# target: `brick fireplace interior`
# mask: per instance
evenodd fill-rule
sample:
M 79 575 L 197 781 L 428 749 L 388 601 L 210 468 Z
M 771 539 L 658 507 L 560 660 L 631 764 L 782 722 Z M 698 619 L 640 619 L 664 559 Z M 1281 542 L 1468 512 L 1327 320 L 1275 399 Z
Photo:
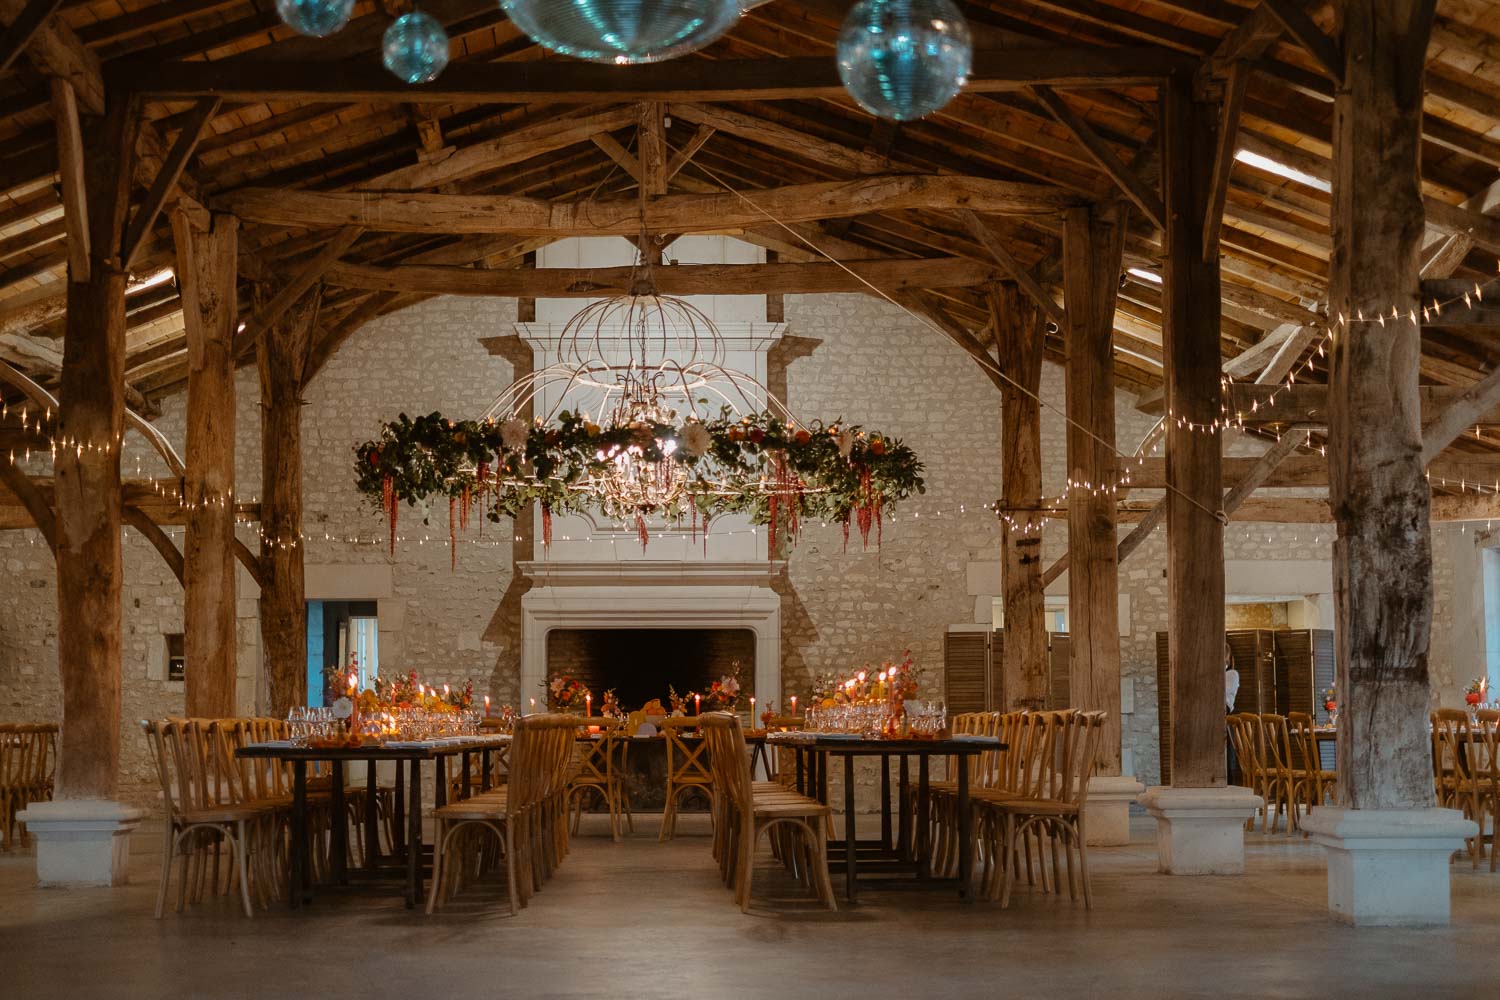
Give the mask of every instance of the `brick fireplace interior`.
M 754 692 L 755 633 L 747 629 L 554 629 L 549 632 L 547 642 L 548 679 L 564 673 L 579 679 L 593 691 L 597 708 L 605 691 L 614 688 L 622 705 L 631 710 L 656 697 L 667 705 L 669 684 L 680 693 L 705 691 L 713 681 L 730 672 L 733 661 L 740 663 L 741 708 Z

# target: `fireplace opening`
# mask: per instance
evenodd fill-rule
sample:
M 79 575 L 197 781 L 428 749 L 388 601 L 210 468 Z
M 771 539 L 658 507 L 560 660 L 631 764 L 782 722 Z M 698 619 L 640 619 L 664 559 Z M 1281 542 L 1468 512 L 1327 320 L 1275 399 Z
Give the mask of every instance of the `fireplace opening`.
M 667 706 L 669 686 L 685 696 L 688 692 L 705 693 L 713 682 L 732 672 L 737 661 L 739 665 L 740 709 L 748 708 L 748 698 L 754 694 L 755 633 L 748 629 L 553 629 L 547 634 L 547 678 L 567 675 L 579 680 L 593 692 L 596 709 L 605 691 L 614 689 L 621 705 L 631 711 L 656 698 Z

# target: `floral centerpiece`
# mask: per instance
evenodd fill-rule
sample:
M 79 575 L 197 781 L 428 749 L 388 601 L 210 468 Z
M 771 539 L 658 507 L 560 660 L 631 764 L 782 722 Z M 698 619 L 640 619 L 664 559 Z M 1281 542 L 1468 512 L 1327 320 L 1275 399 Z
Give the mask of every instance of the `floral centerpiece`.
M 1322 697 L 1322 704 L 1325 711 L 1332 713 L 1337 710 L 1337 703 L 1335 686 L 1331 686 L 1324 691 Z
M 1474 706 L 1484 703 L 1487 697 L 1487 678 L 1476 678 L 1470 682 L 1465 691 L 1465 701 L 1467 705 Z
M 618 700 L 616 689 L 609 689 L 604 692 L 600 708 L 600 716 L 622 720 L 626 717 L 626 713 Z
M 703 698 L 714 709 L 725 711 L 733 711 L 737 705 L 741 692 L 740 676 L 742 668 L 740 661 L 732 660 L 730 666 L 730 671 L 712 683 Z
M 585 705 L 592 693 L 581 681 L 563 673 L 553 678 L 548 686 L 550 707 L 554 710 L 566 712 Z

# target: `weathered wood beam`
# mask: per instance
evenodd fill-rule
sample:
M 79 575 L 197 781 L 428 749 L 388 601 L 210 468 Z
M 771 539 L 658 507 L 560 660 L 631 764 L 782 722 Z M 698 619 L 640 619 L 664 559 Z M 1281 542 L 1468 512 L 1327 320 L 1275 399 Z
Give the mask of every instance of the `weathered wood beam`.
M 90 115 L 99 115 L 105 112 L 105 91 L 99 60 L 60 17 L 53 16 L 43 20 L 24 49 L 29 61 L 45 76 L 66 80 L 74 89 L 79 106 Z M 29 6 L 28 0 L 0 0 L 0 20 L 14 26 Z
M 1224 93 L 1215 140 L 1215 155 L 1210 194 L 1203 224 L 1205 261 L 1219 253 L 1220 235 L 1236 150 L 1243 101 L 1251 70 L 1250 63 L 1238 59 L 1231 66 L 1224 85 Z
M 549 237 L 617 235 L 635 236 L 640 227 L 640 206 L 637 198 L 554 202 L 519 196 L 321 192 L 248 187 L 216 198 L 215 206 L 248 222 L 311 228 L 355 226 L 386 232 L 505 234 Z M 718 231 L 764 224 L 767 213 L 783 222 L 799 222 L 913 209 L 948 210 L 964 207 L 992 215 L 1051 215 L 1078 202 L 1076 198 L 1054 187 L 980 178 L 934 175 L 896 175 L 748 190 L 739 193 L 673 194 L 648 200 L 652 229 L 680 233 Z
M 122 506 L 134 507 L 142 511 L 156 524 L 164 527 L 185 525 L 190 512 L 180 501 L 181 479 L 140 479 L 122 480 Z M 0 530 L 15 530 L 36 527 L 31 514 L 14 491 L 0 489 Z M 30 479 L 46 505 L 55 507 L 56 483 L 53 476 L 35 476 Z M 242 523 L 258 522 L 260 507 L 259 503 L 236 503 L 233 508 L 236 521 Z
M 1369 323 L 1334 337 L 1328 394 L 1330 502 L 1338 523 L 1333 552 L 1340 721 L 1338 736 L 1338 806 L 1351 809 L 1416 809 L 1431 807 L 1434 799 L 1428 719 L 1431 697 L 1428 661 L 1433 604 L 1431 532 L 1422 529 L 1432 510 L 1421 459 L 1420 330 L 1415 322 Z M 1406 309 L 1417 296 L 1424 215 L 1421 181 L 1424 68 L 1436 0 L 1386 0 L 1343 4 L 1341 45 L 1345 67 L 1334 100 L 1330 315 L 1376 316 Z
M 74 88 L 67 79 L 55 77 L 50 81 L 52 112 L 57 134 L 58 158 L 67 241 L 69 278 L 74 282 L 84 282 L 90 279 L 90 233 L 85 186 L 84 144 Z
M 642 174 L 640 160 L 632 154 L 609 133 L 600 133 L 590 136 L 590 140 L 623 170 L 638 184 L 641 180 Z
M 1337 44 L 1321 31 L 1306 11 L 1293 0 L 1262 0 L 1262 5 L 1298 44 L 1311 55 L 1321 71 L 1336 84 L 1341 83 L 1343 71 L 1343 57 Z
M 776 150 L 794 154 L 854 175 L 878 174 L 899 172 L 899 168 L 887 157 L 820 138 L 738 110 L 712 105 L 675 103 L 668 106 L 668 113 L 674 118 L 722 131 Z
M 1007 381 L 1002 393 L 1001 436 L 1002 506 L 1001 539 L 1005 638 L 1002 648 L 1002 687 L 1007 711 L 1044 708 L 1048 687 L 1045 588 L 1041 581 L 1042 520 L 1038 514 L 1042 494 L 1040 385 L 1046 326 L 1045 313 L 1013 282 L 992 284 L 988 296 L 1000 369 Z
M 717 131 L 712 125 L 700 124 L 688 141 L 679 149 L 674 152 L 666 166 L 666 177 L 669 182 L 688 164 L 697 153 L 712 137 Z
M 135 529 L 153 545 L 166 563 L 180 585 L 186 587 L 186 573 L 184 556 L 169 536 L 144 512 L 140 508 L 126 504 L 122 509 L 122 521 Z M 189 701 L 188 714 L 199 715 L 191 706 Z M 222 718 L 226 716 L 216 714 L 212 716 L 201 716 Z M 199 661 L 190 659 L 196 666 Z M 231 634 L 231 645 L 234 638 Z
M 189 716 L 212 718 L 232 717 L 236 710 L 236 610 L 234 528 L 236 387 L 233 346 L 238 322 L 237 289 L 238 222 L 231 216 L 215 215 L 209 230 L 197 230 L 185 213 L 176 212 L 172 218 L 188 354 L 185 502 L 190 511 L 184 542 L 184 653 L 193 667 L 186 679 L 186 709 Z
M 1327 425 L 1330 414 L 1329 387 L 1319 384 L 1299 384 L 1289 386 L 1236 383 L 1226 388 L 1225 399 L 1229 412 L 1248 425 L 1283 424 L 1304 424 Z M 1462 387 L 1421 385 L 1414 388 L 1413 399 L 1420 407 L 1424 422 L 1431 422 L 1470 391 Z M 1489 426 L 1500 425 L 1500 406 L 1492 405 L 1475 415 L 1474 419 L 1465 423 Z
M 1420 284 L 1420 304 L 1423 314 L 1422 323 L 1426 326 L 1459 327 L 1490 327 L 1500 329 L 1500 288 L 1487 282 L 1478 282 L 1461 279 L 1446 278 L 1423 280 Z
M 201 137 L 203 128 L 222 104 L 218 98 L 206 98 L 197 102 L 155 178 L 145 200 L 137 210 L 127 232 L 123 251 L 126 271 L 130 269 L 150 235 L 158 217 L 178 183 Z
M 262 538 L 260 563 L 265 579 L 260 592 L 261 632 L 271 713 L 278 716 L 290 706 L 306 703 L 306 614 L 302 528 L 303 465 L 301 415 L 310 342 L 316 323 L 322 293 L 314 289 L 281 314 L 255 342 L 261 392 L 262 480 Z
M 1450 486 L 1456 488 L 1463 484 L 1494 489 L 1500 481 L 1500 454 L 1451 453 L 1428 463 L 1427 473 L 1435 486 Z M 1324 487 L 1328 485 L 1327 459 L 1319 454 L 1293 454 L 1278 464 L 1258 485 L 1267 488 L 1291 488 Z M 1166 460 L 1160 456 L 1127 460 L 1123 466 L 1132 489 L 1161 489 L 1166 485 Z M 1258 462 L 1259 458 L 1227 455 L 1220 460 L 1224 479 L 1237 485 L 1246 480 Z M 1297 432 L 1286 432 L 1285 437 Z
M 676 296 L 707 295 L 847 293 L 869 291 L 868 282 L 883 291 L 980 285 L 999 276 L 1001 270 L 967 258 L 916 258 L 818 263 L 791 263 L 663 266 L 655 269 L 654 278 L 659 293 Z M 479 269 L 466 267 L 400 265 L 392 267 L 347 263 L 330 265 L 323 277 L 329 284 L 373 290 L 485 296 L 546 298 L 590 298 L 627 292 L 636 273 L 632 267 L 598 268 Z
M 1040 104 L 1082 145 L 1099 168 L 1112 178 L 1120 189 L 1157 228 L 1164 226 L 1164 210 L 1160 196 L 1148 186 L 1124 163 L 1120 160 L 1106 142 L 1051 88 L 1037 85 L 1031 90 Z
M 550 61 L 454 62 L 433 84 L 407 85 L 376 65 L 345 64 L 332 74 L 324 64 L 252 57 L 200 62 L 165 62 L 140 58 L 112 60 L 105 71 L 111 87 L 154 100 L 181 100 L 212 96 L 238 102 L 343 101 L 353 103 L 521 104 L 643 100 L 709 102 L 821 99 L 848 100 L 835 64 L 825 56 L 749 60 L 685 59 L 648 65 L 622 66 Z M 1154 47 L 1082 47 L 975 51 L 966 89 L 974 94 L 1013 91 L 1036 84 L 1093 88 L 1153 85 L 1169 73 L 1190 68 L 1195 63 L 1188 55 Z
M 46 24 L 62 5 L 62 0 L 27 0 L 17 16 L 7 20 L 7 26 L 0 38 L 0 74 L 8 71 L 33 39 L 38 31 Z M 6 4 L 10 8 L 16 5 Z
M 667 194 L 667 147 L 665 134 L 663 105 L 659 102 L 646 101 L 639 105 L 637 152 L 641 166 L 640 182 L 645 196 L 658 197 Z
M 291 307 L 311 289 L 331 266 L 356 242 L 364 230 L 356 226 L 346 226 L 330 237 L 319 251 L 278 288 L 272 299 L 247 322 L 245 328 L 236 334 L 234 340 L 234 357 L 241 357 L 263 336 L 265 331 L 275 326 Z
M 1481 419 L 1500 406 L 1500 367 L 1496 367 L 1485 377 L 1472 386 L 1465 388 L 1433 419 L 1425 424 L 1421 433 L 1422 439 L 1421 458 L 1424 466 L 1431 462 L 1463 434 L 1469 428 L 1479 423 Z
M 31 522 L 40 532 L 55 557 L 57 550 L 58 536 L 55 512 L 48 497 L 42 493 L 30 477 L 13 460 L 0 460 L 0 482 L 19 500 Z
M 972 210 L 961 209 L 956 213 L 973 235 L 1006 273 L 1007 277 L 1016 283 L 1045 313 L 1060 329 L 1067 323 L 1065 310 L 1015 258 L 1006 248 L 998 233 Z
M 1120 648 L 1118 629 L 1118 580 L 1115 502 L 1112 492 L 1089 488 L 1109 483 L 1115 464 L 1115 396 L 1112 335 L 1127 220 L 1123 205 L 1107 211 L 1092 206 L 1069 209 L 1064 220 L 1063 251 L 1064 299 L 1068 322 L 1063 329 L 1066 354 L 1067 465 L 1069 482 L 1079 485 L 1070 491 L 1068 503 L 1070 698 L 1074 707 L 1107 712 L 1107 720 L 1100 744 L 1097 773 L 1108 776 L 1121 773 Z
M 60 450 L 54 460 L 59 620 L 70 624 L 58 631 L 58 659 L 61 682 L 62 725 L 57 766 L 57 797 L 65 799 L 111 799 L 119 778 L 122 665 L 122 588 L 120 447 L 124 429 L 125 274 L 120 257 L 130 190 L 137 115 L 130 101 L 114 99 L 102 122 L 85 132 L 84 160 L 91 257 L 88 281 L 68 281 L 67 325 L 60 388 L 60 423 L 68 434 L 91 447 Z

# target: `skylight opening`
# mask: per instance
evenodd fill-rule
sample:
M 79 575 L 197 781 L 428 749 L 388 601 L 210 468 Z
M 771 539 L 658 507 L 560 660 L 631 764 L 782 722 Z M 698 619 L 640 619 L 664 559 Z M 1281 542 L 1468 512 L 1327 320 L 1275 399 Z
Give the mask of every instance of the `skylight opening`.
M 1243 149 L 1238 149 L 1235 155 L 1236 160 L 1251 166 L 1277 175 L 1326 193 L 1331 192 L 1331 185 L 1324 181 L 1266 156 Z

